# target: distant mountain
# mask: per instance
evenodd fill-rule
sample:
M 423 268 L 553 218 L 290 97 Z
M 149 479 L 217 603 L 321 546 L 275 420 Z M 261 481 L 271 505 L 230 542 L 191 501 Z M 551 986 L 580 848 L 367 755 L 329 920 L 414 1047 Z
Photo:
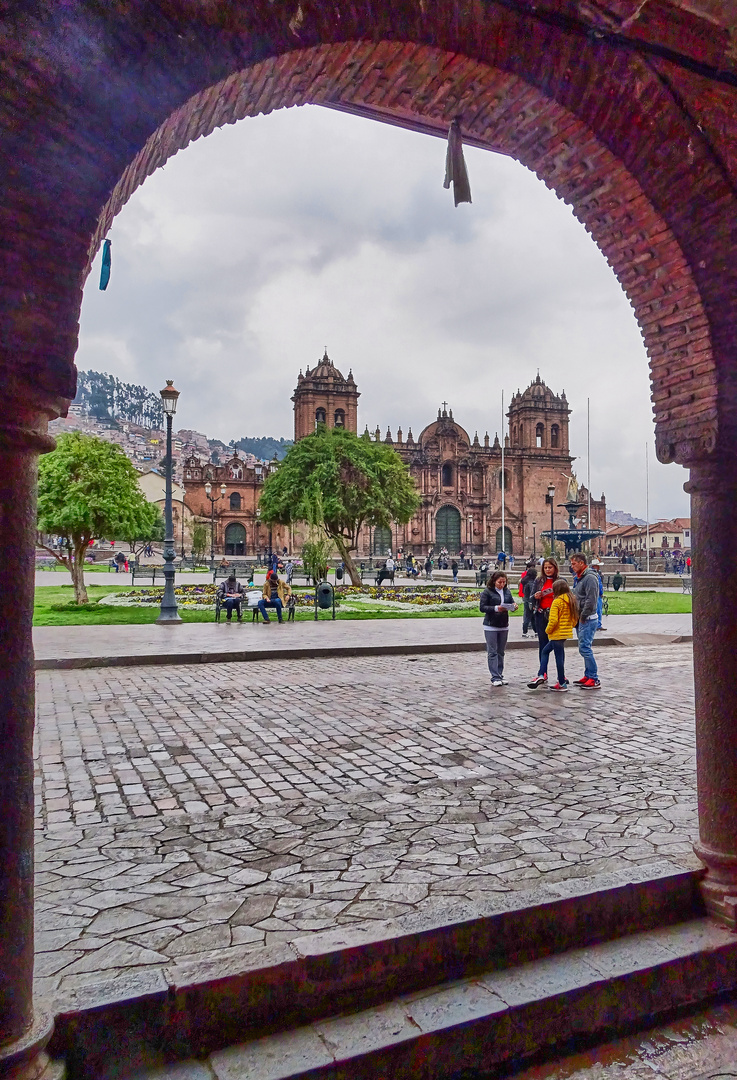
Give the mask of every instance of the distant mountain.
M 633 516 L 626 512 L 620 510 L 612 511 L 607 510 L 607 522 L 613 524 L 620 526 L 634 525 L 639 526 L 645 526 L 646 520 Z
M 83 406 L 90 416 L 103 420 L 127 421 L 148 428 L 160 429 L 163 425 L 163 413 L 160 395 L 153 393 L 144 386 L 126 383 L 109 374 L 92 371 L 79 371 L 77 393 L 73 403 Z
M 289 447 L 293 445 L 292 440 L 278 439 L 270 437 L 244 437 L 231 444 L 246 453 L 250 453 L 261 460 L 271 460 L 275 456 L 280 460 L 284 458 Z

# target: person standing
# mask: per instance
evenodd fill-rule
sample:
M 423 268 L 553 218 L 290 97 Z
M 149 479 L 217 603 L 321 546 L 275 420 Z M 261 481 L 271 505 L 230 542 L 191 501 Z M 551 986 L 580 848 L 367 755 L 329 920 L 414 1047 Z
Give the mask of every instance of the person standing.
M 453 577 L 454 584 L 458 584 L 458 573 L 459 565 L 457 560 L 453 559 L 451 564 L 451 568 Z
M 553 602 L 551 606 L 547 629 L 548 642 L 542 652 L 537 676 L 527 684 L 529 688 L 535 689 L 546 681 L 550 653 L 554 652 L 558 679 L 557 684 L 548 686 L 553 691 L 564 692 L 568 691 L 568 681 L 565 676 L 565 641 L 573 636 L 573 630 L 578 620 L 578 604 L 567 582 L 560 577 L 553 585 Z
M 530 560 L 520 582 L 520 594 L 523 599 L 523 619 L 522 636 L 526 638 L 530 629 L 535 632 L 535 603 L 533 595 L 536 588 L 535 584 L 536 580 L 536 567 L 534 562 Z
M 506 561 L 507 557 L 504 550 L 500 550 L 497 555 L 497 564 L 499 569 L 505 570 L 506 566 Z
M 429 554 L 424 565 L 426 580 L 432 580 L 432 574 L 433 564 L 432 559 Z
M 489 578 L 486 586 L 480 597 L 479 606 L 484 615 L 484 629 L 486 641 L 488 664 L 492 686 L 496 687 L 506 684 L 503 675 L 505 650 L 508 637 L 509 611 L 514 611 L 517 607 L 508 588 L 507 575 L 502 571 L 495 571 Z
M 588 566 L 587 556 L 581 552 L 575 552 L 571 558 L 572 567 L 577 579 L 574 588 L 574 593 L 579 609 L 579 618 L 576 630 L 578 641 L 579 652 L 584 661 L 584 676 L 575 682 L 583 689 L 599 689 L 601 685 L 592 646 L 598 623 L 597 606 L 599 590 L 599 579 L 597 573 Z
M 514 553 L 510 553 L 508 560 L 509 564 L 509 571 L 511 572 L 514 570 L 515 558 L 513 554 Z
M 549 557 L 544 559 L 540 573 L 534 582 L 532 598 L 535 602 L 535 631 L 538 637 L 539 645 L 539 658 L 543 657 L 542 652 L 548 641 L 546 630 L 550 610 L 553 600 L 553 584 L 559 577 L 559 567 L 556 559 Z

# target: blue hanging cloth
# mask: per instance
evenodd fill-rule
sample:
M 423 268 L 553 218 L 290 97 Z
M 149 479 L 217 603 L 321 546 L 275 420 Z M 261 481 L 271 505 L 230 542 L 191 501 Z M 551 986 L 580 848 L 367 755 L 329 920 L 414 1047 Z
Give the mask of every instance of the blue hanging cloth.
M 111 241 L 107 238 L 104 242 L 102 258 L 101 271 L 99 289 L 105 291 L 110 280 L 111 266 Z

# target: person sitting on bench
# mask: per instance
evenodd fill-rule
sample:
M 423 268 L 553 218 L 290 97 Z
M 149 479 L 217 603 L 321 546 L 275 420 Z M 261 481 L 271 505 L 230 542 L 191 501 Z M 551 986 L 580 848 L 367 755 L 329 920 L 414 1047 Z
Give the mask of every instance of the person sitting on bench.
M 241 621 L 241 606 L 243 591 L 242 585 L 237 581 L 235 573 L 231 572 L 228 577 L 219 588 L 220 598 L 226 609 L 226 620 L 231 622 L 233 609 L 235 608 L 238 620 Z
M 266 611 L 266 607 L 275 607 L 279 623 L 283 622 L 282 612 L 291 594 L 291 587 L 279 579 L 275 571 L 269 570 L 263 588 L 262 598 L 258 603 L 258 607 L 265 623 L 269 623 L 271 621 Z

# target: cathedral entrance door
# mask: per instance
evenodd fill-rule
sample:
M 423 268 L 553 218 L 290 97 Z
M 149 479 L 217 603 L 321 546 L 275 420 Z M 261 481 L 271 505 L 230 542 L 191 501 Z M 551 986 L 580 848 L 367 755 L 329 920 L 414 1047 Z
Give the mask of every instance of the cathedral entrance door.
M 390 527 L 380 526 L 375 526 L 373 536 L 373 555 L 387 556 L 392 550 L 392 533 Z
M 441 548 L 446 547 L 450 553 L 458 553 L 461 546 L 461 514 L 455 507 L 446 505 L 440 508 L 436 516 L 436 547 Z
M 231 522 L 227 527 L 225 531 L 225 555 L 245 555 L 246 539 L 246 532 L 245 528 L 242 524 L 235 522 Z
M 513 541 L 511 529 L 506 525 L 504 531 L 504 536 L 502 536 L 502 529 L 500 526 L 496 532 L 496 543 L 495 552 L 503 550 L 508 554 L 512 553 L 512 547 Z

